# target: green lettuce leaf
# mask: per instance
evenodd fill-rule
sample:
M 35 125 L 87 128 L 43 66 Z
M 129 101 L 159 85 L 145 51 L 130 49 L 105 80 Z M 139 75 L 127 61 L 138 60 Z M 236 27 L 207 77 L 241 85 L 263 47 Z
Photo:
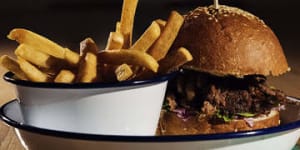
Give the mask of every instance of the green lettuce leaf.
M 233 119 L 228 116 L 220 114 L 219 110 L 218 112 L 217 110 L 216 116 L 221 119 L 222 119 L 226 122 L 229 122 Z
M 251 117 L 255 116 L 255 114 L 247 112 L 243 113 L 236 113 L 237 115 L 245 117 Z

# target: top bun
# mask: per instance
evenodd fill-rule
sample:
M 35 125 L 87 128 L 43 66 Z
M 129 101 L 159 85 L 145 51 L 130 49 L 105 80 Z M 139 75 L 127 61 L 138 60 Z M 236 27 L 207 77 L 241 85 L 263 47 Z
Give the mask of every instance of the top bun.
M 271 29 L 261 20 L 257 17 L 250 13 L 234 7 L 221 5 L 217 10 L 213 6 L 205 7 L 199 7 L 185 15 L 185 21 L 172 48 L 177 48 L 182 46 L 189 49 L 194 59 L 184 67 L 186 68 L 198 71 L 205 72 L 215 75 L 221 76 L 232 75 L 238 77 L 242 77 L 246 75 L 250 75 L 257 74 L 266 76 L 271 75 L 276 76 L 284 73 L 290 69 L 278 39 Z

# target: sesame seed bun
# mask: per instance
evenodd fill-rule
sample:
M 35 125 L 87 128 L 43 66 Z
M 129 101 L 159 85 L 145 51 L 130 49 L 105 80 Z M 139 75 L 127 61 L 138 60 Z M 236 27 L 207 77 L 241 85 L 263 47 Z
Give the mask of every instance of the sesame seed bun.
M 279 41 L 273 32 L 262 20 L 250 13 L 242 10 L 238 8 L 221 5 L 219 9 L 215 9 L 213 6 L 205 7 L 199 7 L 187 14 L 183 25 L 172 48 L 184 47 L 188 49 L 193 56 L 193 61 L 184 66 L 185 68 L 208 73 L 220 76 L 232 75 L 238 77 L 242 77 L 246 75 L 250 75 L 257 74 L 267 76 L 272 75 L 277 76 L 286 72 L 289 71 L 288 64 Z

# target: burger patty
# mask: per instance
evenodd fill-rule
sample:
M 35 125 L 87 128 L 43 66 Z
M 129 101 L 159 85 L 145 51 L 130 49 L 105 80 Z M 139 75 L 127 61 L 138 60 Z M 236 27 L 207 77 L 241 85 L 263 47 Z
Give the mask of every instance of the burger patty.
M 246 89 L 227 89 L 223 87 L 217 87 L 213 84 L 207 87 L 209 89 L 206 96 L 202 95 L 202 97 L 206 97 L 202 100 L 208 101 L 211 104 L 217 108 L 218 113 L 227 116 L 233 116 L 237 114 L 245 113 L 256 114 L 262 114 L 269 113 L 272 108 L 277 107 L 280 103 L 284 102 L 285 98 L 284 93 L 279 90 L 272 89 L 262 83 L 258 83 L 260 84 L 250 86 Z
M 279 106 L 285 102 L 286 98 L 285 94 L 281 91 L 268 86 L 266 83 L 266 77 L 258 75 L 245 76 L 244 78 L 226 77 L 219 77 L 210 75 L 205 73 L 201 73 L 193 71 L 185 71 L 182 76 L 178 77 L 175 82 L 171 82 L 168 89 L 168 95 L 174 95 L 176 102 L 177 108 L 185 108 L 188 110 L 196 111 L 210 115 L 215 115 L 226 116 L 231 118 L 240 117 L 244 115 L 250 115 L 265 114 L 269 113 L 271 109 Z M 170 98 L 168 98 L 170 102 Z

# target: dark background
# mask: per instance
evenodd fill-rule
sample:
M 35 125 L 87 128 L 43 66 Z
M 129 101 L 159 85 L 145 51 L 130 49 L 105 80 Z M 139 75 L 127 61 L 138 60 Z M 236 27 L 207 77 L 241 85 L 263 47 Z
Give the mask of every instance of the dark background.
M 122 4 L 122 0 L 1 0 L 0 5 L 0 54 L 9 54 L 13 57 L 13 50 L 18 44 L 14 41 L 9 41 L 6 37 L 10 30 L 17 27 L 25 28 L 41 34 L 60 44 L 73 50 L 78 50 L 80 41 L 87 37 L 92 37 L 102 49 L 106 43 L 109 32 L 115 30 L 115 24 L 120 18 Z M 279 87 L 289 95 L 300 97 L 300 33 L 300 18 L 299 14 L 300 8 L 300 0 L 219 0 L 220 4 L 224 4 L 239 7 L 252 13 L 258 16 L 266 22 L 274 31 L 277 35 L 285 52 L 289 65 L 293 70 L 279 77 L 269 77 L 268 81 L 270 82 L 272 86 Z M 199 6 L 209 5 L 213 3 L 213 0 L 139 0 L 135 21 L 134 38 L 138 37 L 151 22 L 154 19 L 161 18 L 166 19 L 171 10 L 176 10 L 183 14 Z
M 0 7 L 0 46 L 3 44 L 12 44 L 16 42 L 6 40 L 6 36 L 11 29 L 18 27 L 26 28 L 33 31 L 41 34 L 67 47 L 78 50 L 80 41 L 87 37 L 92 37 L 98 44 L 100 48 L 104 48 L 109 32 L 114 30 L 115 26 L 115 22 L 119 20 L 122 6 L 122 0 L 43 0 L 25 0 L 21 1 L 17 0 L 1 0 Z M 299 35 L 300 35 L 299 10 L 300 1 L 296 0 L 220 0 L 220 3 L 239 7 L 255 14 L 265 21 L 274 31 L 278 36 L 285 50 L 289 57 L 299 57 L 300 40 Z M 212 4 L 213 0 L 140 0 L 137 9 L 135 23 L 134 38 L 138 37 L 153 19 L 161 18 L 166 19 L 171 10 L 177 10 L 183 14 L 195 8 L 200 5 L 201 6 Z
M 1 0 L 0 7 L 0 42 L 8 42 L 5 37 L 11 29 L 18 27 L 26 28 L 46 36 L 53 40 L 70 47 L 74 47 L 83 39 L 88 36 L 93 37 L 101 47 L 105 42 L 110 31 L 114 30 L 115 22 L 119 20 L 122 6 L 122 0 L 35 0 Z M 220 0 L 220 3 L 239 7 L 251 12 L 264 20 L 275 32 L 283 42 L 283 46 L 286 46 L 285 40 L 296 40 L 298 44 L 300 31 L 299 26 L 299 6 L 300 2 L 296 0 Z M 177 10 L 183 14 L 190 10 L 200 6 L 211 4 L 214 0 L 140 0 L 137 8 L 135 24 L 134 37 L 139 36 L 146 27 L 150 24 L 151 20 L 158 18 L 166 19 L 171 10 Z

